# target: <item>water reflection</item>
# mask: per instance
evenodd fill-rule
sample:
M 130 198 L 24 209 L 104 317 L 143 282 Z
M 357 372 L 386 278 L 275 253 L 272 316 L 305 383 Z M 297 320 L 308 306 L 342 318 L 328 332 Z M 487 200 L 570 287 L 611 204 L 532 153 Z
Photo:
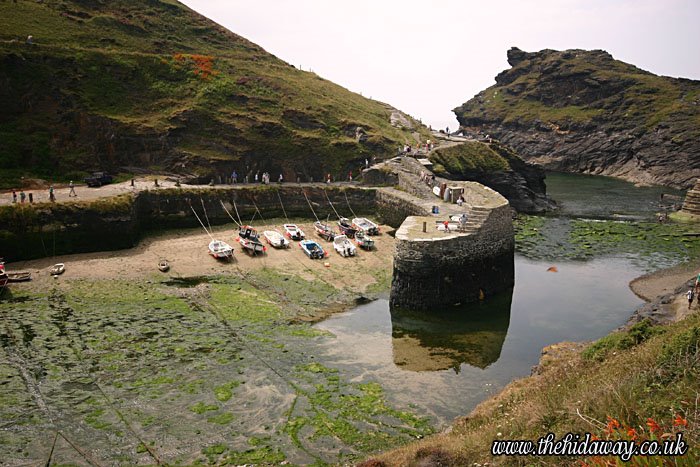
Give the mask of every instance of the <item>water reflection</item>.
M 450 369 L 459 374 L 462 363 L 483 369 L 498 361 L 509 328 L 512 297 L 512 289 L 483 303 L 478 303 L 439 313 L 397 311 L 391 310 L 392 340 L 393 358 L 396 365 L 404 370 L 419 372 L 426 371 L 438 371 Z

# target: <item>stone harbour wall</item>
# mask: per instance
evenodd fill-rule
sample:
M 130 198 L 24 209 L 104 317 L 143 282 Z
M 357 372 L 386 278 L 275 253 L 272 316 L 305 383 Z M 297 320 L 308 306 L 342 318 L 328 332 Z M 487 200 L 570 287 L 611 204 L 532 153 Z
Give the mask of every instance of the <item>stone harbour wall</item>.
M 358 215 L 373 215 L 376 211 L 376 189 L 350 186 L 291 185 L 243 185 L 235 187 L 189 187 L 157 189 L 90 201 L 80 201 L 57 203 L 19 204 L 0 206 L 0 256 L 9 262 L 68 254 L 115 250 L 133 247 L 146 233 L 171 228 L 199 228 L 200 224 L 192 212 L 191 205 L 205 224 L 207 216 L 211 225 L 234 224 L 221 204 L 235 217 L 234 200 L 243 223 L 248 223 L 255 216 L 255 223 L 261 223 L 261 219 L 284 218 L 285 212 L 291 218 L 314 219 L 305 197 L 305 193 L 319 218 L 335 221 L 337 217 L 328 200 L 342 216 L 352 217 L 351 209 Z
M 514 286 L 514 237 L 510 207 L 506 205 L 490 211 L 479 229 L 469 234 L 449 234 L 442 232 L 433 238 L 412 238 L 401 235 L 401 228 L 397 234 L 397 239 L 390 302 L 392 308 L 442 311 L 446 308 L 479 300 L 480 296 L 489 297 Z M 409 217 L 405 222 L 410 229 L 412 223 L 419 224 L 413 227 L 419 229 L 425 218 L 419 217 Z

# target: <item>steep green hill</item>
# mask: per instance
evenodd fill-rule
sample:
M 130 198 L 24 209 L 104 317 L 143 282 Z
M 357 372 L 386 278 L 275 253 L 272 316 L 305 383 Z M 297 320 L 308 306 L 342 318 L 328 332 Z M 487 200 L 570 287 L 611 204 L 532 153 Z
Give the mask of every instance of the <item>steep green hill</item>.
M 700 81 L 658 76 L 615 59 L 605 51 L 568 50 L 564 51 L 545 50 L 529 53 L 513 48 L 508 51 L 508 61 L 512 67 L 496 76 L 496 83 L 454 110 L 464 131 L 487 133 L 512 147 L 526 160 L 557 170 L 618 176 L 636 182 L 663 184 L 688 189 L 700 175 Z
M 315 176 L 328 172 L 338 175 L 359 167 L 366 157 L 391 154 L 399 144 L 412 141 L 415 129 L 429 138 L 426 129 L 410 118 L 397 118 L 414 129 L 391 125 L 390 118 L 395 109 L 383 103 L 366 99 L 312 73 L 301 71 L 173 0 L 19 0 L 0 2 L 0 139 L 0 185 L 7 187 L 22 176 L 58 179 L 77 178 L 85 171 L 100 169 L 126 173 L 134 171 L 175 172 L 206 179 L 213 174 L 252 173 L 258 170 L 284 174 L 288 178 Z M 34 43 L 25 43 L 30 34 Z

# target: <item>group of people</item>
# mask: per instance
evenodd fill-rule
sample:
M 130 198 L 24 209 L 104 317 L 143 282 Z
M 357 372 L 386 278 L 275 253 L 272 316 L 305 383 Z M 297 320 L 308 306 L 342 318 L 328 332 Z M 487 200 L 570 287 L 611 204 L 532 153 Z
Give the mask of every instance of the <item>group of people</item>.
M 700 273 L 699 273 L 696 278 L 694 286 L 687 291 L 686 293 L 686 297 L 688 301 L 688 309 L 690 309 L 695 297 L 699 292 L 700 294 Z M 698 299 L 698 302 L 700 302 L 700 299 Z
M 33 192 L 25 193 L 23 189 L 19 191 L 19 195 L 16 189 L 12 189 L 12 203 L 18 203 L 18 199 L 20 204 L 28 201 L 28 203 L 33 204 L 34 202 L 34 197 Z M 49 200 L 55 203 L 56 199 L 53 185 L 50 185 L 48 190 L 49 196 Z M 75 187 L 72 180 L 69 185 L 70 189 L 69 193 L 69 197 L 76 197 L 78 196 L 75 190 Z

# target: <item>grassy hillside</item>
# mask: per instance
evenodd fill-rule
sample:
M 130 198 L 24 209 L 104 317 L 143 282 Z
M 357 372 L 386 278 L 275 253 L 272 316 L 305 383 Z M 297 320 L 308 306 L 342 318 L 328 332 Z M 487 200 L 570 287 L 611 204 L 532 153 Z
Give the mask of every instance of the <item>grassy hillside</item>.
M 490 452 L 492 441 L 500 439 L 535 440 L 552 432 L 559 440 L 568 432 L 582 435 L 588 432 L 600 439 L 621 440 L 660 440 L 673 437 L 680 431 L 690 450 L 683 458 L 657 457 L 634 457 L 631 465 L 666 465 L 695 466 L 700 459 L 698 444 L 700 440 L 700 367 L 698 358 L 700 346 L 700 315 L 696 312 L 684 320 L 669 326 L 652 326 L 645 319 L 627 331 L 609 335 L 581 351 L 581 345 L 563 344 L 550 347 L 542 361 L 537 375 L 513 382 L 497 396 L 483 403 L 469 416 L 456 422 L 449 433 L 434 436 L 383 455 L 364 464 L 373 467 L 400 465 L 554 465 L 585 465 L 594 466 L 625 465 L 615 457 L 577 457 L 573 456 L 521 457 L 492 456 Z
M 413 140 L 412 130 L 390 125 L 391 106 L 359 96 L 312 73 L 302 72 L 173 0 L 60 1 L 0 1 L 0 141 L 1 186 L 8 187 L 22 177 L 76 178 L 84 171 L 100 169 L 125 172 L 141 169 L 158 172 L 176 172 L 193 175 L 228 174 L 234 169 L 241 173 L 260 171 L 284 172 L 287 178 L 316 176 L 329 172 L 339 175 L 356 168 L 369 156 L 391 154 L 399 144 Z M 429 137 L 425 128 L 409 119 L 418 131 Z M 33 35 L 33 44 L 24 43 L 28 35 Z
M 461 175 L 468 172 L 488 172 L 508 170 L 510 168 L 509 161 L 491 148 L 488 144 L 475 141 L 467 141 L 462 144 L 440 148 L 431 153 L 430 160 L 434 165 L 433 169 L 437 174 L 442 175 L 446 173 L 457 175 Z

